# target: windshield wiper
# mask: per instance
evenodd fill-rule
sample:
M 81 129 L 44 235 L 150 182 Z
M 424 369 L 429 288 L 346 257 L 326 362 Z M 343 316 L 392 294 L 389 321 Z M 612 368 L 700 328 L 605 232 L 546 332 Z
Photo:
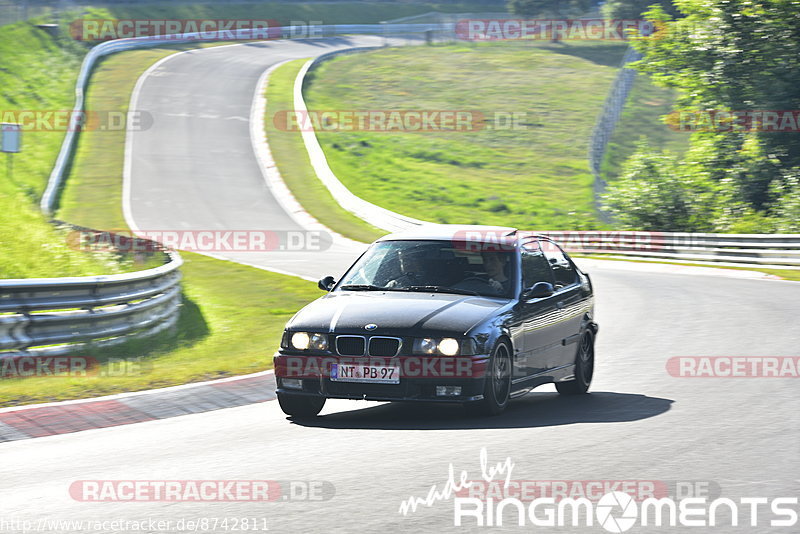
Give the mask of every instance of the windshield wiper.
M 387 289 L 382 287 L 368 284 L 351 284 L 349 285 L 344 285 L 338 288 L 342 290 L 365 291 L 381 291 Z
M 349 285 L 344 285 L 338 288 L 342 290 L 363 291 L 401 291 L 405 288 L 397 287 L 387 287 L 379 286 L 368 284 L 347 284 Z
M 410 291 L 418 291 L 448 293 L 468 295 L 474 295 L 476 296 L 480 294 L 475 291 L 464 289 L 445 287 L 433 285 L 418 285 L 414 286 L 408 286 L 403 289 Z

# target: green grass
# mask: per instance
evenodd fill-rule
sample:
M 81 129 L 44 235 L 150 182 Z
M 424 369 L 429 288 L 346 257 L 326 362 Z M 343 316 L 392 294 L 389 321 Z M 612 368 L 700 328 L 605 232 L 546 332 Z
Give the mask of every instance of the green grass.
M 586 157 L 590 132 L 625 49 L 625 44 L 587 43 L 505 42 L 389 49 L 339 58 L 322 65 L 314 74 L 306 94 L 310 110 L 465 110 L 481 112 L 487 119 L 482 130 L 466 132 L 320 132 L 318 137 L 334 172 L 350 190 L 369 201 L 408 216 L 443 223 L 502 224 L 534 229 L 565 229 L 601 227 L 593 207 L 592 178 Z M 495 128 L 495 113 L 527 113 L 520 129 Z
M 23 194 L 4 193 L 0 198 L 0 263 L 0 279 L 15 278 L 43 278 L 69 276 L 103 275 L 133 271 L 156 266 L 152 261 L 142 262 L 136 261 L 129 255 L 120 257 L 116 254 L 97 252 L 88 252 L 77 250 L 70 245 L 72 234 L 70 230 L 59 230 L 48 224 L 37 210 L 29 204 Z
M 605 156 L 601 165 L 601 173 L 606 180 L 611 181 L 618 177 L 623 163 L 635 150 L 638 141 L 643 137 L 654 150 L 667 150 L 675 154 L 682 154 L 689 147 L 689 135 L 685 132 L 678 132 L 670 129 L 661 121 L 661 117 L 671 112 L 676 98 L 675 92 L 671 89 L 655 86 L 646 75 L 639 74 L 636 78 L 619 120 L 609 142 Z
M 289 62 L 272 72 L 269 78 L 266 92 L 267 104 L 265 115 L 265 130 L 272 154 L 283 179 L 295 197 L 306 210 L 325 226 L 345 236 L 358 241 L 371 242 L 386 233 L 370 225 L 341 207 L 321 181 L 317 177 L 312 167 L 300 132 L 278 129 L 273 119 L 277 111 L 293 109 L 293 86 L 298 72 L 307 60 L 302 59 Z
M 40 131 L 25 129 L 22 136 L 22 152 L 13 155 L 13 174 L 9 177 L 6 166 L 9 155 L 0 153 L 0 278 L 59 277 L 118 273 L 147 267 L 109 254 L 88 253 L 71 249 L 67 244 L 68 233 L 53 228 L 38 210 L 38 201 L 45 187 L 65 133 L 61 131 Z M 3 60 L 0 70 L 0 122 L 15 122 L 15 111 L 33 110 L 52 111 L 72 109 L 76 73 L 85 48 L 71 40 L 54 38 L 31 24 L 20 23 L 0 27 L 0 56 Z

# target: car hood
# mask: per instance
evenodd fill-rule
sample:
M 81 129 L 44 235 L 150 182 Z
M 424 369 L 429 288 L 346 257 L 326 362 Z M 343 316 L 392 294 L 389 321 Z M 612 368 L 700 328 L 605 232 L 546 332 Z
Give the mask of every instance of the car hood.
M 378 326 L 369 333 L 378 334 L 413 335 L 421 332 L 434 333 L 466 333 L 475 325 L 509 303 L 508 299 L 435 293 L 367 292 L 354 292 L 336 291 L 308 305 L 297 313 L 287 326 L 294 330 L 346 333 L 366 333 L 365 326 L 370 323 Z

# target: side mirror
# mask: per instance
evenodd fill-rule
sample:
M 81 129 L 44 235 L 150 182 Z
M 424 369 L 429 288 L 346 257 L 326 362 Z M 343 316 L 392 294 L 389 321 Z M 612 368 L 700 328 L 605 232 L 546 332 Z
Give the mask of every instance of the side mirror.
M 538 282 L 523 292 L 523 299 L 544 298 L 551 296 L 555 291 L 555 290 L 552 284 L 548 282 Z
M 333 276 L 327 276 L 318 281 L 318 287 L 323 290 L 329 292 L 334 286 L 336 282 Z

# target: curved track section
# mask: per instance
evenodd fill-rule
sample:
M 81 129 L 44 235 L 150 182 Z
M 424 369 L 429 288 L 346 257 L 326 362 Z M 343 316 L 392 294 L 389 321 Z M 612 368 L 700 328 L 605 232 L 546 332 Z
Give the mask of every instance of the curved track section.
M 263 176 L 251 142 L 250 119 L 254 93 L 262 73 L 270 67 L 286 60 L 312 57 L 335 49 L 381 44 L 381 38 L 364 36 L 311 41 L 277 41 L 224 46 L 188 51 L 170 56 L 150 69 L 139 82 L 130 109 L 147 110 L 153 117 L 153 126 L 146 130 L 129 132 L 126 168 L 126 214 L 131 227 L 148 232 L 171 231 L 272 231 L 285 240 L 286 232 L 294 233 L 295 244 L 304 239 L 303 228 L 273 194 Z M 328 274 L 338 274 L 351 263 L 353 256 L 364 247 L 337 236 L 325 236 L 321 239 L 331 246 L 322 253 L 314 250 L 289 250 L 266 252 L 214 250 L 216 256 L 273 270 L 315 278 Z

